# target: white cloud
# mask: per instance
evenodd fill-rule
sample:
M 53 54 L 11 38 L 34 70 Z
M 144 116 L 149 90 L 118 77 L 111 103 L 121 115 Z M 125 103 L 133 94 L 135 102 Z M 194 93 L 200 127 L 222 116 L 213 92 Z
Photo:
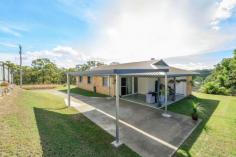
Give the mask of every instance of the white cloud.
M 177 64 L 179 63 L 175 64 L 171 64 L 170 66 L 171 66 L 187 70 L 194 70 L 198 69 L 196 70 L 209 69 L 213 69 L 214 67 L 215 66 L 204 63 L 198 62 L 199 63 L 194 63 L 190 62 L 192 63 L 182 64 Z
M 72 47 L 66 46 L 60 46 L 60 45 L 50 50 L 29 51 L 23 52 L 22 57 L 23 61 L 23 65 L 31 65 L 32 61 L 33 60 L 41 58 L 47 58 L 49 59 L 60 67 L 66 67 L 64 68 L 72 67 L 72 68 L 76 66 L 77 64 L 81 64 L 85 63 L 90 60 L 94 60 L 103 62 L 107 62 L 108 61 L 102 58 L 98 58 L 89 56 L 82 52 L 78 50 L 73 49 Z M 13 62 L 14 63 L 18 64 L 19 60 L 19 54 L 17 53 L 12 54 L 14 53 L 1 52 L 0 59 L 0 61 L 6 61 L 8 60 Z
M 75 67 L 76 63 L 77 64 L 85 63 L 88 59 L 89 61 L 90 57 L 85 55 L 83 52 L 79 51 L 67 46 L 58 46 L 50 50 L 32 51 L 26 52 L 27 60 L 31 61 L 35 59 L 42 58 L 48 58 L 57 64 L 58 66 L 63 67 Z
M 91 29 L 94 28 L 93 36 L 86 37 L 85 41 L 78 43 L 72 47 L 60 46 L 50 50 L 43 50 L 26 53 L 32 59 L 42 57 L 46 57 L 52 59 L 60 66 L 72 67 L 76 64 L 82 63 L 90 59 L 96 59 L 103 60 L 111 62 L 115 61 L 122 62 L 145 60 L 152 58 L 164 58 L 178 56 L 183 56 L 223 50 L 232 48 L 236 44 L 232 42 L 236 40 L 235 29 L 232 25 L 225 30 L 219 25 L 221 21 L 226 20 L 232 16 L 236 0 L 222 0 L 219 4 L 214 0 L 204 0 L 192 1 L 180 0 L 176 1 L 170 0 L 150 0 L 146 1 L 140 0 L 119 0 L 110 2 L 106 9 L 99 10 L 98 8 L 94 9 L 87 4 L 86 1 L 64 0 L 58 0 L 57 6 L 70 15 L 75 16 L 83 20 L 91 22 Z M 185 63 L 185 65 L 194 67 L 194 64 L 199 67 L 212 66 L 205 61 L 197 61 Z M 175 65 L 182 64 L 183 61 L 180 59 Z
M 107 62 L 108 61 L 102 58 L 91 57 L 91 56 L 85 54 L 85 53 L 68 46 L 58 46 L 50 50 L 31 51 L 26 52 L 23 54 L 25 65 L 30 65 L 33 59 L 34 60 L 40 58 L 48 58 L 55 63 L 60 67 L 66 67 L 66 68 L 70 67 L 74 68 L 77 64 L 81 64 L 85 63 L 90 60 L 94 60 L 103 62 Z
M 5 42 L 0 42 L 0 46 L 1 45 L 5 47 L 15 48 L 19 46 L 13 43 Z
M 209 27 L 216 8 L 214 7 L 215 1 L 204 1 L 206 0 L 198 1 L 191 1 L 179 0 L 178 2 L 169 0 L 151 0 L 147 1 L 139 0 L 134 1 L 130 0 L 121 0 L 114 4 L 114 6 L 106 10 L 103 15 L 98 18 L 96 27 L 97 33 L 94 40 L 90 40 L 88 45 L 83 51 L 89 52 L 91 56 L 106 58 L 106 59 L 120 61 L 131 61 L 144 60 L 152 58 L 162 58 L 202 53 L 222 49 L 225 43 L 236 38 L 235 37 L 232 32 L 227 34 L 221 31 L 214 31 Z
M 26 27 L 24 27 L 18 24 L 9 23 L 1 21 L 0 22 L 0 31 L 14 36 L 19 37 L 22 35 L 21 32 L 27 31 Z
M 214 12 L 211 24 L 213 29 L 217 29 L 218 31 L 219 27 L 220 26 L 218 26 L 220 22 L 229 18 L 232 16 L 233 10 L 236 6 L 236 0 L 223 0 L 219 3 L 217 3 L 217 7 L 215 13 Z
M 0 26 L 0 31 L 4 32 L 5 33 L 13 35 L 13 36 L 17 36 L 17 37 L 21 36 L 21 34 L 15 30 L 9 27 L 5 26 Z

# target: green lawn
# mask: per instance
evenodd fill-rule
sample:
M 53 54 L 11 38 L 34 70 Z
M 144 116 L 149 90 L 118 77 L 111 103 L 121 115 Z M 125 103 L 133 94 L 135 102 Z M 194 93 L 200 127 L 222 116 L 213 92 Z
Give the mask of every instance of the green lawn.
M 124 145 L 117 149 L 113 148 L 110 144 L 115 138 L 108 134 L 77 111 L 72 108 L 66 108 L 64 104 L 63 98 L 46 93 L 34 91 L 22 91 L 15 88 L 15 92 L 9 96 L 0 99 L 0 156 L 68 156 L 105 156 L 138 156 L 137 154 Z M 208 157 L 223 156 L 227 157 L 236 156 L 236 97 L 203 94 L 194 92 L 194 96 L 187 98 L 168 107 L 169 110 L 190 116 L 192 111 L 192 104 L 194 100 L 200 102 L 199 111 L 200 117 L 203 121 L 184 143 L 177 152 L 176 156 Z
M 67 157 L 74 156 L 86 157 L 89 156 L 101 156 L 105 157 L 110 156 L 118 156 L 122 157 L 127 156 L 138 156 L 137 154 L 124 145 L 117 149 L 112 147 L 111 143 L 115 138 L 97 126 L 73 108 L 67 108 L 64 103 L 63 98 L 45 93 L 34 91 L 22 91 L 15 88 L 15 92 L 9 96 L 7 96 L 0 100 L 0 156 L 46 156 L 44 157 L 63 156 Z
M 192 105 L 193 101 L 200 102 L 199 111 L 200 117 L 203 121 L 191 135 L 184 143 L 177 152 L 176 156 L 184 156 L 213 157 L 220 156 L 229 157 L 236 156 L 236 97 L 228 96 L 212 95 L 197 93 L 193 93 L 194 96 L 183 100 L 172 105 L 168 107 L 169 110 L 175 112 L 191 116 L 192 109 Z
M 72 85 L 71 88 L 71 93 L 77 94 L 90 97 L 107 97 L 107 95 L 102 94 L 93 92 L 91 91 L 86 90 L 79 88 L 74 85 Z M 64 92 L 67 92 L 67 87 L 65 86 L 60 86 L 62 87 L 58 87 L 57 90 Z

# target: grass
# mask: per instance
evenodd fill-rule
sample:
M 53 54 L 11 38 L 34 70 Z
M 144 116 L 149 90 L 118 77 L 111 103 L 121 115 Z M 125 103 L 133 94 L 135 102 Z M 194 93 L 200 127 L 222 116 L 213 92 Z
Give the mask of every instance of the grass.
M 0 99 L 0 156 L 69 156 L 138 156 L 137 154 L 124 145 L 117 149 L 113 148 L 110 143 L 115 139 L 97 126 L 77 111 L 72 108 L 68 108 L 64 106 L 63 98 L 46 93 L 34 91 L 24 91 L 16 89 L 11 95 Z M 218 156 L 227 157 L 236 156 L 236 97 L 204 94 L 200 93 L 194 93 L 192 97 L 187 98 L 167 107 L 170 111 L 184 114 L 190 116 L 192 112 L 192 102 L 200 102 L 198 110 L 199 115 L 202 120 L 202 122 L 194 131 L 190 136 L 183 144 L 177 152 L 175 156 L 186 156 L 213 157 Z
M 63 98 L 46 93 L 34 91 L 23 91 L 16 88 L 13 94 L 0 99 L 0 156 L 46 156 L 44 157 L 64 156 L 68 157 L 73 156 L 89 157 L 90 156 L 105 156 L 103 157 L 112 156 L 138 156 L 137 154 L 124 145 L 117 149 L 112 147 L 111 143 L 115 138 L 97 126 L 73 108 L 67 108 L 64 104 Z
M 195 102 L 199 102 L 200 104 L 198 108 L 199 117 L 202 119 L 202 122 L 197 128 L 184 143 L 177 152 L 175 156 L 186 156 L 213 157 L 218 156 L 227 157 L 236 156 L 236 97 L 228 96 L 213 95 L 198 93 L 194 93 L 192 97 L 187 98 L 172 105 L 167 108 L 171 111 L 191 116 L 192 110 L 192 105 L 193 101 Z
M 77 94 L 89 97 L 106 97 L 108 96 L 103 94 L 92 92 L 94 91 L 90 91 L 83 89 L 79 88 L 73 85 L 72 87 L 71 85 L 71 93 Z M 56 89 L 60 91 L 67 93 L 65 92 L 67 92 L 67 88 L 66 86 L 62 86 Z

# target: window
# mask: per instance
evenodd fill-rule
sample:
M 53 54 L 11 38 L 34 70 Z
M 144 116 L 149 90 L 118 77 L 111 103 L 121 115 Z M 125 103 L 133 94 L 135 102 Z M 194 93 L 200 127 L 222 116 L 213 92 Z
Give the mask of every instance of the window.
M 90 84 L 91 84 L 91 76 L 88 76 L 87 79 L 87 83 Z
M 80 76 L 79 77 L 79 82 L 82 82 L 82 78 L 84 77 Z
M 108 85 L 108 80 L 109 82 L 108 77 L 103 77 L 103 78 L 102 82 L 104 87 L 107 87 Z

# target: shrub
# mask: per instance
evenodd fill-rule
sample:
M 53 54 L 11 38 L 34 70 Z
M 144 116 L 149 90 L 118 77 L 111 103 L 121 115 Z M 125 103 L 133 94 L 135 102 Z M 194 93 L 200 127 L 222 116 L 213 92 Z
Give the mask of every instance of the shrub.
M 9 86 L 9 83 L 7 82 L 2 82 L 0 85 L 0 86 L 5 87 Z
M 200 104 L 196 103 L 193 103 L 192 119 L 194 120 L 198 120 L 198 111 L 197 113 L 198 109 L 198 105 Z
M 231 95 L 236 95 L 236 86 L 233 86 L 228 89 L 228 93 Z
M 221 86 L 217 83 L 213 82 L 209 82 L 205 84 L 201 87 L 200 91 L 204 93 L 211 94 L 216 94 L 227 95 L 229 94 L 229 90 L 228 90 L 224 87 L 219 87 Z

